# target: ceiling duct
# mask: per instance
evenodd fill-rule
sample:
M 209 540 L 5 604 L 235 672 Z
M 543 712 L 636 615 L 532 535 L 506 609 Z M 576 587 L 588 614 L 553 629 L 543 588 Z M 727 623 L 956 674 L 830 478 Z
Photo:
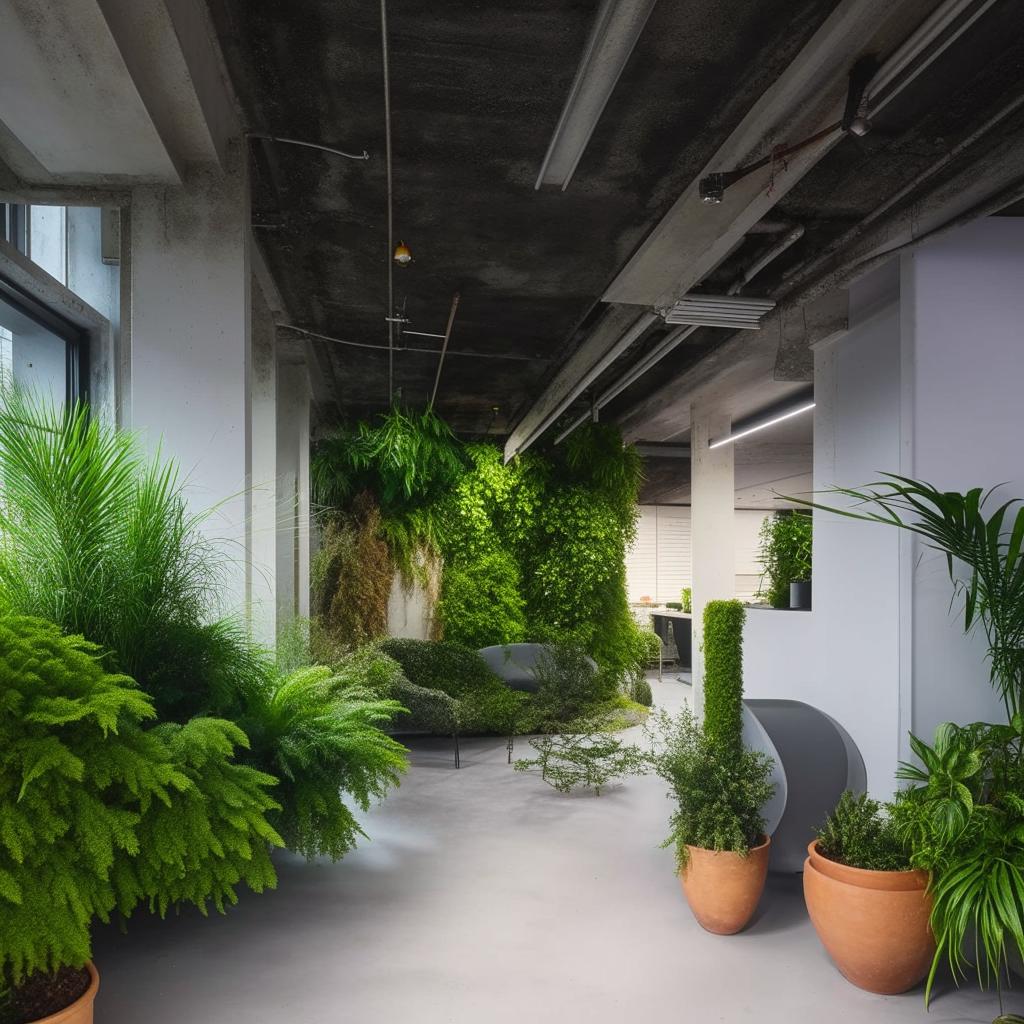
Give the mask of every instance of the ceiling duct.
M 683 296 L 670 307 L 661 312 L 666 323 L 674 325 L 689 325 L 756 330 L 760 329 L 760 319 L 776 306 L 775 299 L 752 298 L 733 295 L 708 295 L 692 293 Z

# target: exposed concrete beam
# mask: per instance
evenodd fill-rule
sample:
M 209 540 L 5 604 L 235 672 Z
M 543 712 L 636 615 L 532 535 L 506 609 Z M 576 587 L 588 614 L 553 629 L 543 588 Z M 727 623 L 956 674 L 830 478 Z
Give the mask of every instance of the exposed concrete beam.
M 219 156 L 197 94 L 197 84 L 184 54 L 165 0 L 96 0 L 115 40 L 137 90 L 166 149 L 182 177 L 188 165 L 216 162 Z
M 845 249 L 815 266 L 816 276 L 793 275 L 798 286 L 783 294 L 781 306 L 766 319 L 761 332 L 737 332 L 698 364 L 664 381 L 661 386 L 618 418 L 626 440 L 669 438 L 689 425 L 688 405 L 704 390 L 711 389 L 720 394 L 756 381 L 792 379 L 794 365 L 805 373 L 809 349 L 841 331 L 846 286 L 857 277 L 888 258 L 887 253 L 920 243 L 949 223 L 986 212 L 989 197 L 1011 191 L 1020 180 L 1020 169 L 1024 164 L 1024 132 L 1007 130 L 997 143 L 923 196 L 875 222 Z
M 812 137 L 842 118 L 851 68 L 858 58 L 873 48 L 891 52 L 936 6 L 928 0 L 911 0 L 896 6 L 888 0 L 843 0 L 771 88 L 766 91 L 611 284 L 603 297 L 605 302 L 646 307 L 637 317 L 667 306 L 698 283 L 737 247 L 744 237 L 813 166 L 843 137 L 836 129 L 781 161 L 740 180 L 729 189 L 727 201 L 718 205 L 705 204 L 699 197 L 699 181 L 706 173 L 733 169 L 781 144 Z M 528 446 L 609 364 L 609 317 L 624 323 L 629 317 L 620 310 L 611 311 L 574 353 L 521 420 L 506 445 L 506 459 Z M 618 355 L 629 346 L 618 346 Z
M 30 182 L 40 164 L 54 180 L 72 180 L 78 183 L 108 183 L 118 177 L 169 183 L 178 181 L 178 173 L 150 119 L 115 40 L 95 0 L 70 0 L 57 4 L 43 0 L 0 0 L 0 94 L 4 96 L 2 119 L 23 148 L 12 147 L 2 155 L 17 175 Z M 33 163 L 24 163 L 24 149 L 31 153 Z
M 168 12 L 213 144 L 223 170 L 229 169 L 231 162 L 230 146 L 244 130 L 239 106 L 205 0 L 162 0 Z
M 506 462 L 526 448 L 618 357 L 655 322 L 654 315 L 634 308 L 613 306 L 606 311 L 585 345 L 572 354 L 558 371 L 545 390 L 518 423 L 506 442 L 504 452 Z
M 884 37 L 891 49 L 906 34 L 906 9 L 915 8 L 919 21 L 934 4 L 918 2 L 895 5 L 889 0 L 844 0 L 771 88 L 767 90 L 666 215 L 604 293 L 604 301 L 664 307 L 696 285 L 728 255 L 751 228 L 839 142 L 843 135 L 835 131 L 776 165 L 771 164 L 729 187 L 725 202 L 707 205 L 699 196 L 698 181 L 708 173 L 732 170 L 771 151 L 772 147 L 805 139 L 841 119 L 851 66 L 872 46 L 877 47 Z

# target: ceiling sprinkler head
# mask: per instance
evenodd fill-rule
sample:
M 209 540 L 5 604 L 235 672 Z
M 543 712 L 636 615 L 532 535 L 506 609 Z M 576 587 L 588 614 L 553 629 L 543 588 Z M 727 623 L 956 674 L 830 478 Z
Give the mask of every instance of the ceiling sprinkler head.
M 395 248 L 393 255 L 393 259 L 395 263 L 401 266 L 407 266 L 412 260 L 412 256 L 411 251 L 404 241 L 401 241 Z

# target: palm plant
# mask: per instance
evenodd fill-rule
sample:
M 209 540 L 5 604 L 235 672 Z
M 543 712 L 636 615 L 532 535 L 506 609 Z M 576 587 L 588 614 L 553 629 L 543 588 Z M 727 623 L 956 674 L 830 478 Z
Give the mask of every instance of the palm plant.
M 213 609 L 225 566 L 225 555 L 201 533 L 204 516 L 188 510 L 175 465 L 147 457 L 138 438 L 99 422 L 82 404 L 58 410 L 14 386 L 0 391 L 0 609 L 53 620 L 70 633 L 84 635 L 106 649 L 112 666 L 135 677 L 149 691 L 151 677 L 166 669 L 169 649 L 201 645 L 221 651 L 230 646 L 227 627 L 202 627 L 203 618 Z M 180 717 L 205 708 L 193 703 Z M 157 692 L 158 711 L 169 713 Z M 201 681 L 177 681 L 195 688 Z
M 933 549 L 944 553 L 956 594 L 963 598 L 965 631 L 980 623 L 988 640 L 991 681 L 1001 695 L 1009 720 L 1024 709 L 1024 507 L 1019 499 L 1009 499 L 987 513 L 995 491 L 975 488 L 965 493 L 941 491 L 930 484 L 887 473 L 885 479 L 859 489 L 835 488 L 831 491 L 859 502 L 858 508 L 838 508 L 807 501 L 803 504 L 847 517 L 897 526 L 923 537 Z

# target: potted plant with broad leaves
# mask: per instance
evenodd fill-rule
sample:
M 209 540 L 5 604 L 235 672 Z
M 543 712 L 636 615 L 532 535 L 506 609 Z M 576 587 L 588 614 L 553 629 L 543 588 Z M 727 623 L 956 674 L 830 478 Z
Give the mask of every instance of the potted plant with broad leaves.
M 928 1000 L 939 964 L 945 959 L 958 982 L 972 965 L 982 988 L 994 982 L 1000 995 L 1009 964 L 1024 957 L 1024 509 L 1016 498 L 988 510 L 994 492 L 976 488 L 963 493 L 942 491 L 925 482 L 892 474 L 860 489 L 836 488 L 832 491 L 857 503 L 839 508 L 813 502 L 813 507 L 855 519 L 887 524 L 911 531 L 944 556 L 955 593 L 963 598 L 965 632 L 979 625 L 987 639 L 990 680 L 1005 706 L 1007 723 L 945 724 L 938 729 L 933 747 L 912 736 L 911 746 L 920 763 L 901 765 L 901 776 L 913 785 L 898 795 L 892 814 L 901 837 L 910 844 L 912 866 L 930 871 L 933 901 L 931 925 L 938 945 L 925 992 Z
M 866 796 L 846 791 L 810 846 L 804 868 L 803 885 L 809 915 L 818 935 L 838 969 L 853 985 L 880 994 L 895 994 L 909 990 L 922 981 L 933 961 L 936 946 L 929 924 L 933 900 L 927 891 L 929 872 L 912 868 L 909 844 L 890 813 L 892 809 Z
M 650 765 L 669 785 L 676 807 L 670 819 L 670 835 L 664 845 L 674 847 L 683 891 L 698 922 L 709 932 L 732 935 L 745 927 L 756 910 L 766 879 L 770 843 L 762 810 L 775 791 L 770 779 L 774 762 L 767 755 L 746 749 L 742 742 L 742 630 L 746 612 L 738 601 L 713 601 L 706 606 L 704 617 L 704 718 L 699 724 L 688 709 L 673 718 L 663 711 L 651 716 L 646 729 L 651 740 Z
M 900 776 L 913 784 L 899 794 L 892 817 L 902 841 L 910 846 L 913 866 L 932 873 L 934 907 L 931 920 L 937 942 L 925 995 L 930 998 L 937 968 L 946 959 L 959 983 L 972 967 L 982 988 L 994 982 L 1002 1009 L 1002 990 L 1011 954 L 1024 955 L 1024 717 L 1019 712 L 1008 725 L 977 723 L 962 728 L 947 722 L 937 730 L 934 747 L 912 737 L 912 748 L 921 764 L 901 764 Z
M 162 914 L 172 905 L 189 902 L 204 908 L 210 901 L 219 909 L 236 900 L 235 886 L 242 882 L 259 891 L 276 883 L 268 850 L 281 842 L 264 817 L 276 805 L 265 789 L 276 780 L 233 761 L 233 752 L 246 738 L 231 722 L 197 718 L 185 725 L 142 726 L 155 716 L 151 700 L 128 677 L 106 674 L 98 659 L 99 649 L 37 618 L 0 616 L 0 1023 L 91 1024 L 99 980 L 91 961 L 91 926 L 116 912 L 126 916 L 141 902 Z

